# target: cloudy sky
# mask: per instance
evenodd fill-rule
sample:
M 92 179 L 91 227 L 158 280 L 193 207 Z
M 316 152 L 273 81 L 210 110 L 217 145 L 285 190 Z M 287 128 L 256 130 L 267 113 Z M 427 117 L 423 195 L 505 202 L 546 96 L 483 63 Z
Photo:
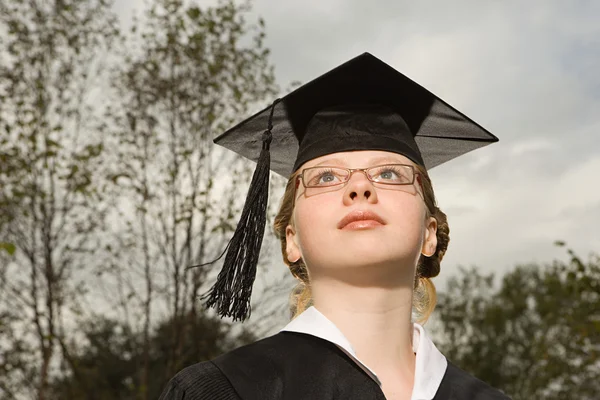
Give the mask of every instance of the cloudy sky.
M 553 242 L 559 238 L 583 255 L 600 249 L 600 53 L 600 2 L 547 0 L 509 1 L 462 0 L 458 1 L 352 0 L 316 0 L 288 1 L 256 0 L 252 17 L 263 16 L 267 29 L 267 45 L 271 50 L 279 85 L 285 88 L 294 80 L 306 82 L 366 50 L 380 58 L 468 115 L 500 138 L 500 142 L 443 165 L 431 171 L 440 207 L 448 214 L 451 230 L 451 243 L 437 282 L 439 288 L 456 271 L 457 265 L 478 265 L 485 271 L 505 271 L 517 263 L 565 258 L 565 250 L 554 247 Z M 126 22 L 134 9 L 143 10 L 143 0 L 117 0 L 115 8 Z M 200 5 L 210 5 L 213 1 L 200 1 Z

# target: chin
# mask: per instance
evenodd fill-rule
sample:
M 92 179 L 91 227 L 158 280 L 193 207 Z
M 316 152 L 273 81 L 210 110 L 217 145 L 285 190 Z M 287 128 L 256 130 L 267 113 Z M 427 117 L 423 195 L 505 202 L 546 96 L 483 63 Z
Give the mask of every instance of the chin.
M 421 243 L 418 238 L 414 238 L 399 234 L 395 235 L 379 235 L 374 232 L 365 232 L 365 234 L 357 235 L 346 239 L 342 247 L 347 258 L 358 260 L 369 260 L 372 262 L 405 263 L 409 260 L 417 259 L 420 254 Z
M 397 248 L 392 252 L 381 249 L 366 248 L 347 246 L 340 250 L 339 254 L 330 254 L 335 257 L 317 263 L 321 265 L 328 265 L 328 268 L 343 270 L 358 270 L 362 268 L 370 270 L 377 268 L 393 270 L 397 271 L 399 267 L 416 266 L 418 258 L 418 254 L 413 251 L 399 252 Z
M 421 245 L 419 238 L 397 232 L 380 232 L 376 230 L 367 231 L 355 232 L 349 235 L 337 233 L 328 237 L 320 236 L 312 236 L 305 242 L 304 251 L 304 258 L 308 266 L 322 266 L 328 269 L 346 269 L 375 268 L 379 266 L 383 269 L 397 270 L 401 266 L 415 267 L 419 258 Z M 307 252 L 308 248 L 312 251 Z
M 368 262 L 352 257 L 342 258 L 334 261 L 340 264 L 328 264 L 327 271 L 321 271 L 323 276 L 327 276 L 332 280 L 359 287 L 393 287 L 408 286 L 412 287 L 414 281 L 415 267 L 416 263 L 413 265 L 411 260 L 400 261 L 396 259 L 382 258 L 371 258 Z M 321 274 L 313 269 L 312 273 L 316 276 Z

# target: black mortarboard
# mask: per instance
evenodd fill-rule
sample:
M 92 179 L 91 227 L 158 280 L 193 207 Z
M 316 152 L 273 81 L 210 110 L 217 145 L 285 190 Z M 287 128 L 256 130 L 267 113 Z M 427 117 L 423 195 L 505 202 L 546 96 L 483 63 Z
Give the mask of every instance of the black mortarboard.
M 268 107 L 230 129 L 215 139 L 216 143 L 258 163 L 254 174 L 239 224 L 228 246 L 224 265 L 215 285 L 205 297 L 209 306 L 216 306 L 220 315 L 244 320 L 249 314 L 249 303 L 265 226 L 269 168 L 282 176 L 289 176 L 307 161 L 330 153 L 358 150 L 381 150 L 399 153 L 429 169 L 482 146 L 498 141 L 495 136 L 430 92 L 369 53 L 364 53 L 300 87 Z

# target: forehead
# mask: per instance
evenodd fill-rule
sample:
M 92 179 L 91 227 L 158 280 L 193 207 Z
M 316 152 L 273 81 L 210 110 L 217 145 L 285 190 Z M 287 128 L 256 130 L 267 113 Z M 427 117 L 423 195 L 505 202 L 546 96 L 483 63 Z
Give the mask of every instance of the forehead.
M 353 151 L 333 153 L 316 158 L 306 162 L 299 169 L 321 165 L 334 166 L 339 166 L 349 168 L 364 168 L 376 165 L 393 163 L 415 165 L 410 159 L 400 154 L 392 152 L 375 150 L 363 150 L 359 151 Z

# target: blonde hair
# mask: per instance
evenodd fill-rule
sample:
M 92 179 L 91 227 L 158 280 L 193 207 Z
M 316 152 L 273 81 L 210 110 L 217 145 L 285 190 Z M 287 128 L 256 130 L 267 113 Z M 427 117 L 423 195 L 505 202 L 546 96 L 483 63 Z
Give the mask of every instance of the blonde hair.
M 426 207 L 426 218 L 433 217 L 437 220 L 437 245 L 436 250 L 432 256 L 428 257 L 421 255 L 417 265 L 413 296 L 413 306 L 416 322 L 425 323 L 433 311 L 437 301 L 436 289 L 431 279 L 440 273 L 440 263 L 447 249 L 449 241 L 449 228 L 446 215 L 437 206 L 432 184 L 425 168 L 416 165 L 417 174 L 416 178 L 422 187 L 423 197 Z M 279 211 L 274 220 L 274 226 L 275 232 L 280 241 L 283 259 L 298 282 L 290 295 L 290 311 L 293 319 L 313 304 L 307 268 L 302 259 L 292 263 L 288 261 L 286 247 L 286 228 L 292 221 L 294 202 L 300 171 L 297 171 L 289 178 Z

